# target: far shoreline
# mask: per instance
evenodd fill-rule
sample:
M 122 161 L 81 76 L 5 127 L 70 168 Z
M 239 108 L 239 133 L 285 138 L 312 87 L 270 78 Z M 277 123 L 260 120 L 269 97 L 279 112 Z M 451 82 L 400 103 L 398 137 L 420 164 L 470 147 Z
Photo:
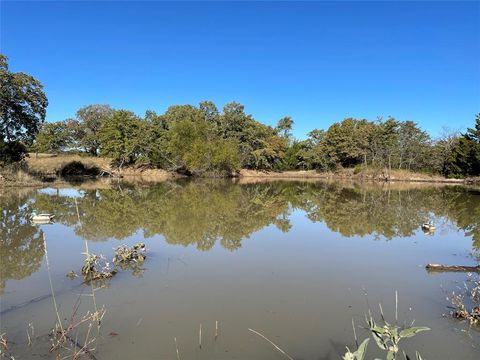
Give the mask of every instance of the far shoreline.
M 463 185 L 469 185 L 480 184 L 480 177 L 472 178 L 446 178 L 442 176 L 404 170 L 364 167 L 358 168 L 341 168 L 335 171 L 301 170 L 279 171 L 242 169 L 226 177 L 210 173 L 202 177 L 190 176 L 172 171 L 144 166 L 130 166 L 119 169 L 112 168 L 110 158 L 75 155 L 30 154 L 21 166 L 0 168 L 0 187 L 39 187 L 65 185 L 86 182 L 94 182 L 99 180 L 128 182 L 145 184 L 184 179 L 232 179 L 241 183 L 248 183 L 274 181 L 314 181 L 318 180 L 333 181 L 388 183 L 400 182 L 405 183 L 421 183 Z
M 28 173 L 20 171 L 15 174 L 7 174 L 0 169 L 0 187 L 33 187 L 62 186 L 69 185 L 73 186 L 84 183 L 94 184 L 115 182 L 119 181 L 127 183 L 142 184 L 152 184 L 183 179 L 200 180 L 225 180 L 229 179 L 240 184 L 248 184 L 277 181 L 306 181 L 310 182 L 319 181 L 349 182 L 360 183 L 400 183 L 448 185 L 480 185 L 480 178 L 446 178 L 438 176 L 405 171 L 393 170 L 391 172 L 371 169 L 363 170 L 357 173 L 352 169 L 345 169 L 335 172 L 321 172 L 314 170 L 280 171 L 264 171 L 243 169 L 229 177 L 206 176 L 202 177 L 189 176 L 161 169 L 141 168 L 135 168 L 127 167 L 118 172 L 109 171 L 109 175 L 96 176 L 88 175 L 62 176 L 55 172 L 43 173 L 36 172 Z

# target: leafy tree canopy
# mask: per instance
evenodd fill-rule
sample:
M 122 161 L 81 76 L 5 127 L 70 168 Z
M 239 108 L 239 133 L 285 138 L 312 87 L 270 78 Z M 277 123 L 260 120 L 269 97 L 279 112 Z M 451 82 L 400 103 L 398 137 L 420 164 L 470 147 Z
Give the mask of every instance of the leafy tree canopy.
M 1 118 L 0 125 L 0 161 L 5 162 L 16 161 L 22 158 L 26 148 L 21 144 L 28 144 L 32 142 L 39 130 L 40 125 L 44 122 L 45 118 L 48 101 L 44 93 L 42 84 L 32 76 L 22 72 L 13 73 L 9 69 L 6 55 L 0 54 L 0 114 Z

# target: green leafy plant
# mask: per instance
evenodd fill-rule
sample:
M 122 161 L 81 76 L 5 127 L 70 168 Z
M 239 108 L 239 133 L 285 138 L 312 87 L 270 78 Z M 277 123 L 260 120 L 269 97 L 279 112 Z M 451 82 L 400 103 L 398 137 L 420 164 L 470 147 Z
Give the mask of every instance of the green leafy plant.
M 402 339 L 410 338 L 416 335 L 417 333 L 430 330 L 430 328 L 422 326 L 414 327 L 401 327 L 396 324 L 391 324 L 387 322 L 382 314 L 383 325 L 378 325 L 371 315 L 367 320 L 368 328 L 371 332 L 373 338 L 380 349 L 387 351 L 386 360 L 394 360 L 399 351 L 399 344 Z
M 392 324 L 386 321 L 381 304 L 380 307 L 381 323 L 377 323 L 373 317 L 370 310 L 369 311 L 365 318 L 367 325 L 366 327 L 370 332 L 375 342 L 380 349 L 386 352 L 386 360 L 392 360 L 396 359 L 400 349 L 399 345 L 402 339 L 410 338 L 421 332 L 430 330 L 430 328 L 423 326 L 412 326 L 414 322 L 409 326 L 402 326 L 398 325 L 398 294 L 395 292 L 395 303 L 396 307 L 395 312 L 395 322 Z M 368 338 L 358 345 L 355 329 L 355 325 L 352 319 L 352 323 L 356 344 L 357 342 L 357 350 L 353 353 L 347 346 L 347 351 L 342 358 L 345 360 L 363 360 L 365 357 L 368 344 L 370 339 Z M 416 351 L 416 360 L 422 360 L 421 355 Z M 405 359 L 409 360 L 410 358 L 404 351 L 403 354 Z
M 370 340 L 371 339 L 367 338 L 359 345 L 357 350 L 355 352 L 351 352 L 351 351 L 347 346 L 347 351 L 343 357 L 341 357 L 345 360 L 362 360 L 364 359 L 367 347 Z

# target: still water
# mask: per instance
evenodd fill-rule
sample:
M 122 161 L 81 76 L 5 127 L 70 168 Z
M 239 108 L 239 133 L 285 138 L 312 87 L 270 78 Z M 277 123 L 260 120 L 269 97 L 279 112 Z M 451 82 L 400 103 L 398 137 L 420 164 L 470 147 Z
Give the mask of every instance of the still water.
M 429 262 L 460 265 L 475 265 L 471 252 L 480 246 L 480 191 L 469 187 L 396 184 L 336 184 L 321 182 L 238 183 L 219 181 L 167 182 L 150 186 L 92 183 L 69 188 L 11 189 L 0 192 L 1 298 L 1 330 L 9 340 L 9 350 L 18 359 L 51 358 L 49 333 L 57 320 L 49 279 L 49 271 L 60 316 L 66 324 L 72 318 L 79 320 L 87 311 L 104 306 L 105 312 L 99 331 L 94 326 L 88 336 L 96 350 L 84 358 L 112 359 L 285 359 L 283 355 L 265 340 L 247 329 L 259 331 L 295 359 L 341 359 L 346 347 L 355 348 L 352 322 L 354 318 L 359 341 L 370 335 L 362 327 L 369 308 L 376 317 L 381 302 L 386 317 L 394 321 L 396 290 L 399 298 L 398 315 L 400 323 L 415 321 L 415 325 L 428 326 L 432 330 L 401 341 L 401 348 L 414 355 L 416 349 L 427 359 L 480 359 L 480 332 L 448 317 L 448 293 L 462 285 L 466 275 L 461 273 L 428 274 L 424 267 Z M 132 245 L 141 241 L 147 245 L 147 258 L 142 267 L 122 270 L 110 280 L 93 286 L 83 283 L 82 276 L 70 280 L 65 274 L 82 268 L 86 244 L 90 252 L 112 258 L 115 247 L 123 244 Z M 33 225 L 27 219 L 33 210 L 55 214 L 55 224 Z M 89 328 L 81 325 L 71 332 L 77 343 L 83 344 Z M 423 232 L 420 225 L 430 221 L 436 225 L 436 231 L 429 234 Z M 368 349 L 368 360 L 381 354 L 372 340 Z M 63 356 L 72 355 L 64 349 Z M 79 223 L 75 203 L 79 210 Z

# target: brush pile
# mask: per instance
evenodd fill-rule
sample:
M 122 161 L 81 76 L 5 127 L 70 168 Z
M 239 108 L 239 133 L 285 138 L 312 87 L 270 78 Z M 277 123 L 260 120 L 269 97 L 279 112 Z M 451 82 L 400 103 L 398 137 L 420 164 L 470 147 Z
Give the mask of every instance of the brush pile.
M 451 316 L 459 320 L 464 320 L 468 322 L 472 325 L 480 326 L 480 275 L 469 273 L 463 287 L 462 291 L 458 293 L 453 292 L 451 296 L 447 297 L 451 304 L 453 309 L 451 312 Z
M 109 271 L 109 264 L 105 260 L 103 256 L 99 256 L 94 254 L 87 254 L 84 264 L 81 270 L 83 276 L 86 281 L 90 281 L 108 279 L 113 277 L 117 272 L 116 270 Z
M 120 246 L 115 249 L 115 255 L 112 261 L 116 264 L 128 264 L 133 262 L 136 263 L 143 263 L 146 257 L 145 252 L 146 252 L 146 248 L 144 243 L 138 243 L 130 247 L 123 245 Z

